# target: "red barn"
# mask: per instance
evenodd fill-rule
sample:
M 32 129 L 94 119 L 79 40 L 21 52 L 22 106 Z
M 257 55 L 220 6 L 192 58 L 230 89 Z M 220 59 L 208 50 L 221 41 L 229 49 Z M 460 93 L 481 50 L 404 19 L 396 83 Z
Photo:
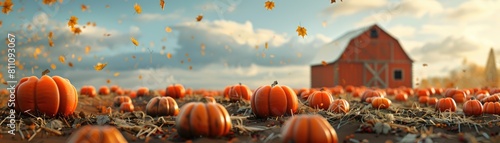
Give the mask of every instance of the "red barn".
M 330 87 L 338 85 L 346 86 L 347 85 L 388 88 L 393 88 L 403 86 L 408 87 L 412 87 L 412 67 L 413 61 L 404 50 L 396 38 L 392 36 L 377 25 L 372 25 L 351 31 L 320 48 L 316 57 L 312 60 L 311 67 L 311 84 L 312 88 L 325 87 Z

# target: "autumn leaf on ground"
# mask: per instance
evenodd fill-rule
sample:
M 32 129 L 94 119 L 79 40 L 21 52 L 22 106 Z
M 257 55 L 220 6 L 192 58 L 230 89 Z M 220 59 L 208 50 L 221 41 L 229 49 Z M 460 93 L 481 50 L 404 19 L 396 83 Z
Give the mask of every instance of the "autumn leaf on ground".
M 74 66 L 72 62 L 68 62 L 68 66 L 71 67 L 73 67 Z
M 7 14 L 12 11 L 12 8 L 14 5 L 11 0 L 4 0 L 6 1 L 2 3 L 2 13 Z
M 78 27 L 74 27 L 76 28 L 71 28 L 71 31 L 75 34 L 80 34 L 82 32 L 80 28 Z
M 102 63 L 98 62 L 94 67 L 94 68 L 96 71 L 100 71 L 107 66 L 107 63 Z
M 196 21 L 199 22 L 203 19 L 203 15 L 199 15 L 196 17 Z
M 326 61 L 322 61 L 322 65 L 325 66 L 329 65 L 328 64 Z
M 88 8 L 86 5 L 82 4 L 81 7 L 81 9 L 83 12 L 87 10 Z
M 135 10 L 137 14 L 141 14 L 142 13 L 142 9 L 140 5 L 136 3 L 135 2 L 134 9 Z
M 55 70 L 57 66 L 56 65 L 52 63 L 51 66 L 52 69 Z
M 65 63 L 65 57 L 62 55 L 59 56 L 59 60 L 61 63 Z
M 85 53 L 86 55 L 89 54 L 89 53 L 91 49 L 91 47 L 90 46 L 86 46 L 85 49 Z
M 299 26 L 298 27 L 296 30 L 296 31 L 298 34 L 298 36 L 302 36 L 304 38 L 305 35 L 306 37 L 307 33 L 307 29 L 303 27 Z
M 166 55 L 168 59 L 171 59 L 172 58 L 172 54 L 171 53 L 167 53 L 167 55 Z
M 130 38 L 132 43 L 136 46 L 140 45 L 139 44 L 139 42 L 134 38 L 132 37 Z
M 266 1 L 265 3 L 265 7 L 267 10 L 271 10 L 275 7 L 275 3 L 272 1 Z
M 268 42 L 266 42 L 265 45 L 265 49 L 268 49 Z
M 74 16 L 71 16 L 69 21 L 68 22 L 68 26 L 72 28 L 77 24 L 78 24 L 77 20 L 78 22 L 78 17 Z
M 172 29 L 171 28 L 167 26 L 165 29 L 166 32 L 168 33 L 172 32 Z
M 115 72 L 114 75 L 116 77 L 120 75 L 120 73 L 119 72 Z
M 164 10 L 165 2 L 164 0 L 160 0 L 160 5 L 162 10 Z
M 43 4 L 47 5 L 51 5 L 55 3 L 56 2 L 58 1 L 56 0 L 43 0 L 43 2 L 42 0 Z

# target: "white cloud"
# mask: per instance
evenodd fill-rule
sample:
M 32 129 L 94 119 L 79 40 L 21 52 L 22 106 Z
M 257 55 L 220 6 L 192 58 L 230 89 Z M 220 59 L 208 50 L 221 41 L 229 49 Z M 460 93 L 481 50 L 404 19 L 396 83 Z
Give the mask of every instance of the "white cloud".
M 401 25 L 398 25 L 388 28 L 389 33 L 394 34 L 394 36 L 398 38 L 398 39 L 410 37 L 413 37 L 415 33 L 416 29 L 414 27 L 410 26 Z
M 449 8 L 446 13 L 448 18 L 453 20 L 464 21 L 464 22 L 478 20 L 478 19 L 489 18 L 494 17 L 496 13 L 500 12 L 500 7 L 499 9 L 500 1 L 496 0 L 467 0 L 458 7 L 456 8 Z
M 143 13 L 139 15 L 138 16 L 136 19 L 138 21 L 145 22 L 156 21 L 171 20 L 175 20 L 181 18 L 182 16 L 181 14 L 185 11 L 181 10 L 178 10 L 171 13 L 166 14 L 154 13 Z
M 446 61 L 456 59 L 462 59 L 465 57 L 470 57 L 472 56 L 483 57 L 478 54 L 488 50 L 490 47 L 482 43 L 478 42 L 472 38 L 463 36 L 457 37 L 459 36 L 451 36 L 443 39 L 439 41 L 433 41 L 423 45 L 422 47 L 413 49 L 410 53 L 417 58 L 416 60 L 423 62 L 435 62 Z M 477 59 L 476 57 L 472 59 Z M 482 58 L 478 60 L 483 60 Z M 480 61 L 475 61 L 478 62 Z
M 382 7 L 388 4 L 388 0 L 354 0 L 356 1 L 350 0 L 346 0 L 341 3 L 335 4 L 330 6 L 322 11 L 322 15 L 325 15 L 330 16 L 334 18 L 341 16 L 355 14 L 359 12 L 367 11 Z
M 434 16 L 443 12 L 443 7 L 439 1 L 435 0 L 404 0 L 399 3 L 396 3 L 396 5 L 391 12 L 391 13 L 409 15 L 414 16 L 418 18 L 420 18 L 425 15 Z

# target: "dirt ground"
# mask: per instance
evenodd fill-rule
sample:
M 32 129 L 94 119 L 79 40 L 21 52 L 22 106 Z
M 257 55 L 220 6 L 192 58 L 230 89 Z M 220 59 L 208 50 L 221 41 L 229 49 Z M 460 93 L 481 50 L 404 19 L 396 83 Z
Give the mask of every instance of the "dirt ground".
M 373 143 L 396 142 L 418 142 L 419 139 L 425 140 L 427 138 L 436 143 L 443 142 L 473 142 L 496 143 L 500 142 L 499 136 L 497 135 L 500 130 L 499 116 L 495 115 L 486 115 L 479 117 L 460 117 L 461 113 L 460 109 L 455 113 L 449 115 L 450 124 L 446 127 L 429 124 L 431 120 L 436 123 L 445 120 L 437 118 L 439 113 L 428 112 L 434 108 L 412 102 L 402 103 L 394 102 L 390 109 L 379 110 L 375 111 L 363 103 L 359 103 L 356 99 L 349 100 L 351 104 L 351 114 L 345 115 L 339 115 L 316 110 L 303 106 L 300 109 L 299 114 L 319 114 L 327 118 L 336 131 L 338 136 L 339 142 L 362 142 L 363 139 Z M 99 117 L 109 116 L 110 121 L 101 124 L 117 126 L 128 141 L 132 143 L 142 143 L 147 141 L 151 143 L 168 142 L 201 142 L 205 143 L 214 142 L 280 142 L 280 126 L 290 117 L 284 117 L 264 119 L 254 119 L 250 112 L 249 104 L 246 102 L 232 103 L 225 101 L 220 98 L 216 98 L 218 102 L 225 106 L 229 113 L 233 115 L 233 125 L 235 128 L 231 134 L 221 138 L 215 139 L 201 138 L 190 140 L 180 138 L 175 131 L 174 121 L 174 117 L 164 117 L 164 121 L 159 121 L 158 117 L 153 120 L 149 118 L 140 118 L 143 116 L 141 112 L 147 103 L 153 96 L 133 99 L 136 112 L 132 113 L 119 113 L 117 107 L 113 107 L 112 102 L 114 95 L 109 95 L 92 98 L 84 96 L 79 96 L 79 104 L 74 117 L 64 118 L 58 118 L 57 120 L 62 122 L 60 126 L 62 135 L 56 135 L 43 130 L 35 135 L 31 141 L 22 138 L 20 133 L 16 131 L 16 137 L 6 133 L 7 128 L 5 123 L 1 124 L 2 134 L 0 134 L 0 143 L 22 143 L 26 142 L 43 143 L 65 143 L 68 137 L 80 126 L 88 124 L 97 124 Z M 392 128 L 388 134 L 376 134 L 373 128 L 373 124 L 363 123 L 367 121 L 365 117 L 378 116 L 369 114 L 378 114 L 382 115 L 390 114 L 394 114 L 396 118 L 392 123 L 403 126 L 414 127 L 416 132 L 412 132 L 410 129 Z M 137 136 L 139 132 L 131 129 L 126 128 L 124 124 L 133 125 L 140 125 L 139 120 L 148 120 L 159 126 L 163 124 L 162 128 L 163 132 L 158 132 L 154 133 L 149 137 L 142 135 Z M 5 106 L 7 96 L 1 96 L 2 108 L 0 116 L 2 120 L 7 116 L 8 110 Z M 200 101 L 201 97 L 196 96 L 177 101 L 180 107 L 187 102 Z M 97 107 L 111 107 L 113 114 L 101 113 Z M 361 131 L 360 126 L 370 126 L 372 132 L 365 132 Z M 404 119 L 398 115 L 405 111 L 409 112 L 405 114 L 415 114 Z M 34 118 L 27 115 L 22 115 L 23 121 L 28 119 L 35 120 Z M 33 135 L 33 131 L 22 131 L 26 139 L 28 134 Z M 56 119 L 45 119 L 45 122 L 52 123 Z M 457 124 L 457 120 L 451 118 L 460 118 L 461 122 Z M 424 111 L 431 114 L 425 114 L 419 115 L 419 113 Z M 346 139 L 347 136 L 353 136 L 353 139 Z M 424 120 L 421 122 L 416 122 L 418 116 L 418 120 Z M 498 139 L 492 139 L 494 135 Z M 238 123 L 241 118 L 242 124 Z M 477 123 L 471 123 L 472 120 Z M 415 137 L 411 138 L 414 133 Z M 85 117 L 81 117 L 83 113 Z

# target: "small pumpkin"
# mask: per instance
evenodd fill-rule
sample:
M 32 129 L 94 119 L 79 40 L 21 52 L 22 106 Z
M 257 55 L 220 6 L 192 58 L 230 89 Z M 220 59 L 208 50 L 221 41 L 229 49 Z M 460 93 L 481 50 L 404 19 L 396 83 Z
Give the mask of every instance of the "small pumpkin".
M 456 103 L 463 103 L 465 102 L 467 97 L 466 95 L 467 95 L 465 91 L 459 90 L 457 90 L 453 96 L 453 100 L 454 99 Z
M 94 86 L 82 86 L 80 90 L 80 95 L 86 95 L 90 97 L 94 97 L 97 96 L 97 92 Z
M 213 104 L 213 103 L 190 102 L 186 104 L 181 107 L 180 112 L 176 119 L 176 128 L 179 135 L 184 138 L 193 138 L 202 136 L 211 138 L 220 137 L 228 134 L 231 130 L 232 124 L 230 116 L 226 109 L 221 105 L 217 103 Z
M 486 114 L 493 114 L 500 115 L 500 103 L 498 102 L 486 102 L 483 107 L 483 112 Z
M 426 89 L 429 91 L 430 95 L 435 95 L 436 93 L 436 89 L 432 87 Z
M 417 89 L 417 95 L 418 97 L 425 96 L 430 96 L 431 94 L 428 89 Z
M 457 108 L 456 103 L 453 98 L 447 97 L 445 98 L 443 98 L 439 99 L 436 105 L 436 110 L 440 111 L 441 112 L 455 112 Z
M 136 93 L 137 95 L 137 97 L 142 97 L 149 96 L 149 92 L 150 92 L 149 88 L 145 87 L 141 87 L 139 88 L 138 88 Z
M 278 85 L 278 81 L 274 81 L 273 85 L 269 85 L 259 86 L 253 94 L 251 98 L 251 108 L 254 114 L 258 117 L 267 117 L 271 116 L 273 117 L 296 113 L 298 109 L 298 100 L 295 94 L 291 88 L 285 85 Z
M 128 143 L 127 141 L 118 129 L 112 126 L 106 125 L 107 126 L 89 125 L 85 125 L 77 130 L 77 131 L 73 132 L 66 142 L 69 143 L 81 143 L 85 142 L 98 143 Z
M 175 84 L 168 86 L 166 89 L 166 96 L 172 97 L 172 98 L 176 99 L 183 98 L 185 96 L 186 92 L 184 86 L 181 84 Z
M 115 94 L 119 96 L 125 95 L 125 92 L 121 89 L 119 89 L 115 91 Z
M 311 94 L 311 90 L 305 90 L 307 91 L 300 92 L 300 93 L 299 97 L 304 100 L 307 100 Z
M 331 102 L 333 102 L 333 97 L 331 93 L 322 89 L 323 90 L 317 91 L 313 93 L 308 97 L 309 105 L 310 107 L 319 109 L 328 110 L 328 109 L 330 106 Z
M 435 88 L 435 94 L 433 95 L 442 95 L 444 91 L 444 89 L 442 88 Z
M 457 91 L 460 91 L 457 89 L 453 88 L 449 88 L 447 89 L 446 89 L 443 96 L 447 97 L 451 97 L 452 98 L 454 96 Z
M 242 100 L 249 101 L 251 98 L 252 93 L 248 86 L 244 85 L 240 83 L 236 85 L 235 85 L 230 88 L 229 95 L 229 99 L 232 101 L 237 101 Z
M 19 112 L 30 111 L 31 114 L 40 113 L 50 116 L 48 117 L 54 117 L 57 115 L 68 116 L 74 113 L 76 109 L 78 102 L 78 94 L 76 88 L 72 85 L 68 79 L 63 78 L 59 76 L 55 76 L 51 77 L 47 75 L 43 75 L 39 80 L 36 76 L 25 77 L 21 78 L 18 85 L 15 89 L 16 90 L 15 97 L 15 109 Z
M 430 106 L 435 106 L 437 104 L 438 100 L 436 97 L 431 97 L 427 99 L 427 105 Z
M 366 99 L 370 97 L 384 97 L 380 94 L 381 93 L 373 90 L 367 90 L 364 92 L 363 93 L 361 97 L 361 101 L 364 102 L 366 102 Z
M 337 99 L 333 101 L 330 105 L 328 109 L 328 111 L 336 113 L 345 113 L 349 112 L 350 108 L 349 102 L 347 100 L 343 99 Z
M 337 134 L 335 130 L 328 121 L 321 116 L 315 115 L 302 114 L 298 115 L 292 117 L 285 122 L 281 132 L 282 140 L 283 143 L 292 143 L 290 142 L 299 143 L 338 143 L 338 138 Z
M 332 94 L 333 95 L 337 96 L 345 93 L 344 89 L 340 86 L 336 86 L 336 87 L 330 89 L 330 90 Z
M 229 99 L 229 93 L 231 89 L 232 86 L 226 86 L 223 91 L 223 95 L 225 99 Z
M 99 95 L 109 95 L 110 94 L 110 90 L 109 87 L 105 86 L 101 86 L 99 89 L 99 93 L 98 91 Z
M 351 93 L 355 91 L 355 87 L 351 85 L 349 85 L 345 87 L 345 91 L 348 93 Z
M 159 116 L 174 116 L 178 115 L 179 111 L 179 108 L 177 102 L 171 97 L 155 97 L 151 99 L 150 100 L 146 106 L 146 114 L 152 116 L 156 117 Z
M 120 106 L 120 108 L 119 106 L 121 112 L 133 112 L 134 110 L 134 105 L 130 102 L 123 102 Z
M 129 97 L 133 99 L 137 97 L 137 93 L 135 91 L 131 91 L 128 95 Z
M 395 100 L 398 101 L 404 101 L 402 102 L 407 101 L 408 97 L 406 93 L 402 92 L 398 93 L 397 93 L 395 97 Z
M 487 94 L 477 94 L 476 96 L 477 100 L 480 100 L 481 101 L 485 98 L 491 95 Z
M 499 102 L 500 101 L 500 97 L 499 94 L 493 94 L 495 95 L 491 95 L 483 98 L 482 102 Z
M 123 103 L 128 102 L 128 103 L 132 103 L 132 101 L 130 97 L 126 96 L 116 96 L 114 99 L 114 104 L 117 108 L 118 107 Z
M 110 92 L 113 93 L 114 93 L 119 89 L 121 88 L 117 85 L 112 85 L 110 88 Z
M 427 104 L 427 102 L 429 98 L 429 96 L 421 96 L 418 98 L 418 102 L 421 104 Z
M 482 103 L 478 100 L 467 100 L 463 105 L 463 111 L 466 116 L 478 116 L 483 114 L 483 107 Z
M 373 98 L 371 102 L 373 108 L 378 109 L 385 109 L 389 108 L 392 102 L 389 99 L 381 97 L 371 97 Z
M 207 103 L 217 103 L 214 97 L 203 97 L 202 100 L 202 102 Z

